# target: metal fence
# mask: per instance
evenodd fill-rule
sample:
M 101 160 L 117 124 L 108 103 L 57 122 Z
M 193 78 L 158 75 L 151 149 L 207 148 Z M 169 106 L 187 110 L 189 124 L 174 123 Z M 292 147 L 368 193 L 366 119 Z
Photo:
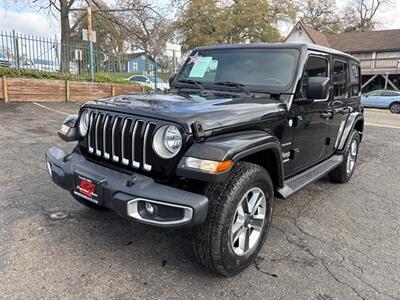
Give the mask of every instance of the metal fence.
M 50 38 L 40 37 L 18 33 L 14 31 L 10 32 L 0 31 L 0 66 L 4 67 L 23 68 L 41 71 L 70 73 L 75 74 L 81 74 L 86 73 L 90 69 L 89 48 L 87 44 L 62 44 L 55 40 Z M 118 65 L 118 59 L 116 55 L 108 54 L 101 51 L 94 50 L 93 65 L 95 72 L 106 72 L 109 66 L 114 66 Z M 117 71 L 119 68 L 113 68 L 113 71 Z
M 172 71 L 170 66 L 164 66 L 157 62 L 148 58 L 139 60 L 137 54 L 128 54 L 118 55 L 93 49 L 93 59 L 90 59 L 90 48 L 88 42 L 77 44 L 62 44 L 55 39 L 35 36 L 18 33 L 14 31 L 8 32 L 4 31 L 0 31 L 0 67 L 20 68 L 34 70 L 50 72 L 59 72 L 80 75 L 90 73 L 92 63 L 94 73 L 102 72 L 107 73 L 114 73 L 122 78 L 134 75 L 144 75 L 153 77 L 166 79 L 166 74 Z

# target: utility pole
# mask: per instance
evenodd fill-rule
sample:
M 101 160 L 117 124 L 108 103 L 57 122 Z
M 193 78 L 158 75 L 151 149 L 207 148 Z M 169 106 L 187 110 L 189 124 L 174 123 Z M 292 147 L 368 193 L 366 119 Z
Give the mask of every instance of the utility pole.
M 87 22 L 88 30 L 87 28 L 88 33 L 89 49 L 89 70 L 92 83 L 94 80 L 94 63 L 93 46 L 93 42 L 92 23 L 92 1 L 89 1 L 87 9 Z

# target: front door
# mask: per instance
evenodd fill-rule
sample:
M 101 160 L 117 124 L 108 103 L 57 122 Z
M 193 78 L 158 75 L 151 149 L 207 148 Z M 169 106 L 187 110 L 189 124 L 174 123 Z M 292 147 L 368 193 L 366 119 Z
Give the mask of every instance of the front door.
M 299 84 L 297 92 L 291 108 L 291 113 L 293 120 L 293 130 L 292 159 L 290 163 L 290 173 L 293 175 L 319 162 L 325 158 L 326 152 L 327 139 L 329 131 L 329 119 L 326 114 L 328 110 L 328 99 L 316 99 L 312 104 L 300 104 L 296 103 L 296 98 L 307 98 L 308 77 L 329 77 L 329 55 L 312 54 L 308 58 L 302 79 Z

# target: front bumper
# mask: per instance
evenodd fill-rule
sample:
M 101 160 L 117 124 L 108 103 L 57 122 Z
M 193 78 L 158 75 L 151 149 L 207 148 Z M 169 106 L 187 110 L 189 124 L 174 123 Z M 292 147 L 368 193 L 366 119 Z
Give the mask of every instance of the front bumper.
M 97 164 L 87 160 L 81 154 L 73 152 L 67 156 L 61 148 L 51 147 L 46 153 L 46 159 L 52 179 L 57 185 L 69 191 L 74 194 L 76 182 L 76 175 L 80 175 L 94 180 L 99 183 L 99 195 L 101 195 L 100 205 L 110 208 L 120 216 L 136 220 L 140 222 L 163 227 L 178 227 L 188 225 L 195 225 L 203 223 L 206 219 L 208 207 L 208 200 L 205 196 L 186 191 L 157 183 L 152 178 L 139 174 L 129 175 Z M 149 202 L 156 205 L 174 210 L 178 209 L 182 212 L 181 217 L 172 219 L 158 218 L 152 218 L 141 214 L 138 208 L 140 202 Z

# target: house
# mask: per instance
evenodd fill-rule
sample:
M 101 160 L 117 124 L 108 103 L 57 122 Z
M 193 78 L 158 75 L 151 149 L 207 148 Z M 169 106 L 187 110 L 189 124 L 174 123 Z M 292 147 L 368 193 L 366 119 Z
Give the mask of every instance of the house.
M 400 90 L 400 29 L 365 32 L 347 32 L 336 34 L 326 34 L 319 32 L 299 21 L 293 28 L 285 40 L 285 42 L 304 43 L 310 43 L 336 49 L 350 54 L 360 59 L 363 91 L 367 91 L 380 88 Z
M 162 67 L 158 64 L 157 64 L 154 58 L 150 56 L 147 56 L 147 60 L 144 52 L 135 52 L 137 53 L 125 54 L 122 63 L 122 68 L 123 72 L 140 73 L 152 72 L 156 69 L 155 68 L 159 69 Z M 147 67 L 146 64 L 146 59 L 147 61 Z

